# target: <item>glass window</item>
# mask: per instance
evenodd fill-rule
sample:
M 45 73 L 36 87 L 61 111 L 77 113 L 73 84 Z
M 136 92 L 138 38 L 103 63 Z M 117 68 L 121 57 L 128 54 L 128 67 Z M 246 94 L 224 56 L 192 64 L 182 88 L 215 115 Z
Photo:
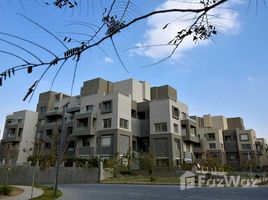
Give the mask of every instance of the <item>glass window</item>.
M 120 128 L 128 129 L 128 120 L 121 118 L 120 119 Z
M 179 132 L 178 126 L 179 125 L 174 123 L 174 132 L 177 133 Z
M 92 112 L 93 110 L 93 105 L 87 105 L 86 107 L 86 111 Z
M 21 136 L 23 132 L 23 128 L 19 128 L 18 136 L 21 137 Z
M 103 128 L 111 128 L 111 118 L 106 118 L 108 119 L 103 119 Z
M 46 113 L 47 109 L 47 107 L 46 106 L 42 106 L 41 108 L 40 106 L 40 113 Z
M 215 140 L 215 133 L 207 133 L 207 139 L 210 140 Z
M 176 107 L 172 106 L 172 108 L 173 118 L 178 119 L 179 119 L 179 109 Z
M 248 141 L 249 139 L 249 135 L 247 134 L 240 134 L 240 140 L 243 141 Z
M 167 132 L 167 123 L 165 122 L 161 123 L 155 123 L 155 132 Z
M 101 140 L 101 144 L 104 148 L 105 147 L 111 146 L 111 136 L 102 136 Z
M 83 128 L 88 127 L 88 118 L 80 118 L 82 119 L 77 119 L 77 128 Z
M 210 149 L 216 149 L 216 144 L 214 143 L 210 143 L 209 145 Z
M 232 141 L 232 136 L 225 136 L 225 141 Z
M 251 144 L 241 144 L 242 149 L 245 150 L 250 150 L 251 148 Z
M 82 145 L 83 147 L 87 147 L 90 146 L 90 142 L 89 138 L 82 138 Z
M 103 113 L 108 113 L 112 112 L 112 101 L 110 100 L 111 101 L 102 102 L 101 111 Z

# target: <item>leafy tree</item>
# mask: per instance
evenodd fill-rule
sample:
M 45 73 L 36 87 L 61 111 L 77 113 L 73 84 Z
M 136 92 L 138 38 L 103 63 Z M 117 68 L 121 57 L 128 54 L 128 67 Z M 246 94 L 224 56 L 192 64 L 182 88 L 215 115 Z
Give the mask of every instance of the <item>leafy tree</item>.
M 152 152 L 145 152 L 140 155 L 140 163 L 141 169 L 142 169 L 148 172 L 150 176 L 150 180 L 151 182 L 155 182 L 156 178 L 155 177 L 155 157 Z

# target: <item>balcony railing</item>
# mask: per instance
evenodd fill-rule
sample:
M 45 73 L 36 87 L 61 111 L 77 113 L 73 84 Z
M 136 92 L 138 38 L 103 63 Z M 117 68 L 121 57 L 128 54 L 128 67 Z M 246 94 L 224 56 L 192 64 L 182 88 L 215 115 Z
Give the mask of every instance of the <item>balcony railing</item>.
M 184 152 L 184 159 L 187 160 L 192 160 L 192 154 L 189 152 Z
M 63 112 L 63 110 L 61 109 L 56 110 L 54 109 L 55 110 L 50 110 L 46 112 L 46 116 L 54 116 L 52 115 L 58 116 L 62 116 Z
M 79 147 L 79 156 L 94 156 L 94 147 Z

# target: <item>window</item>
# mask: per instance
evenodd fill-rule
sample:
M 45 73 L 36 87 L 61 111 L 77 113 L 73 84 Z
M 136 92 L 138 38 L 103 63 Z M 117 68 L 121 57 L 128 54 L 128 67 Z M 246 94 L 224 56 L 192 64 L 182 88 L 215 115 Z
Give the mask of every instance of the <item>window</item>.
M 86 111 L 92 112 L 93 110 L 93 105 L 87 105 L 86 107 Z
M 18 119 L 18 123 L 21 124 L 23 121 L 23 119 Z
M 54 107 L 54 110 L 57 110 L 55 111 L 59 110 L 59 107 Z
M 133 109 L 131 109 L 131 117 L 135 119 L 137 118 L 137 111 Z
M 187 114 L 183 112 L 182 113 L 182 119 L 187 119 Z
M 216 144 L 214 143 L 210 143 L 209 145 L 210 149 L 216 149 Z
M 67 135 L 69 135 L 73 133 L 73 127 L 68 127 L 67 130 Z
M 103 147 L 107 147 L 111 146 L 111 136 L 102 136 L 101 141 L 102 148 Z
M 232 136 L 225 136 L 225 141 L 232 141 Z
M 137 113 L 138 119 L 142 120 L 146 118 L 146 113 L 143 111 Z
M 82 141 L 82 145 L 83 147 L 87 147 L 91 145 L 90 144 L 89 138 L 83 138 Z
M 178 128 L 178 124 L 175 124 L 174 122 L 174 132 L 177 133 L 179 132 Z
M 165 122 L 163 123 L 155 123 L 155 132 L 167 132 L 167 123 Z
M 108 113 L 112 112 L 112 101 L 110 100 L 111 101 L 102 102 L 101 111 L 101 113 Z
M 75 148 L 75 144 L 74 141 L 70 141 L 68 144 L 68 149 L 74 149 Z
M 227 160 L 232 161 L 237 159 L 237 158 L 236 154 L 226 154 Z
M 180 141 L 179 140 L 175 140 L 176 146 L 176 150 L 180 151 Z
M 121 118 L 120 119 L 120 128 L 128 129 L 128 120 Z
M 38 119 L 38 125 L 44 125 L 45 121 L 44 119 L 40 119 L 39 121 Z
M 182 124 L 181 127 L 181 132 L 183 136 L 187 135 L 187 128 L 185 124 Z
M 243 141 L 249 141 L 249 135 L 247 134 L 240 134 L 240 140 Z
M 179 109 L 176 107 L 172 106 L 172 108 L 173 118 L 178 119 L 179 119 Z
M 19 128 L 18 137 L 22 137 L 21 136 L 23 132 L 23 128 Z
M 251 148 L 251 144 L 241 144 L 242 149 L 245 150 L 250 150 Z
M 108 119 L 103 119 L 103 128 L 111 128 L 111 118 L 106 118 Z
M 77 119 L 77 128 L 84 128 L 88 127 L 88 118 L 80 118 L 82 119 Z
M 207 133 L 207 139 L 210 140 L 215 140 L 215 133 Z
M 46 113 L 47 109 L 47 107 L 45 106 L 41 107 L 40 108 L 40 113 L 43 113 L 41 114 Z

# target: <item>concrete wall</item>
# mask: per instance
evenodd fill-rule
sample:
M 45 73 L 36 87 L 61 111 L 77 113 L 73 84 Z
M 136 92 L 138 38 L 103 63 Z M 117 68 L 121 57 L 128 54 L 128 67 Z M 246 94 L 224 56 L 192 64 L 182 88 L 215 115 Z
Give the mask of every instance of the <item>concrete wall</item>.
M 107 178 L 112 177 L 112 172 L 109 170 L 102 170 L 100 175 L 99 168 L 79 168 L 65 167 L 60 169 L 59 185 L 60 184 L 85 183 L 89 183 L 98 182 L 101 176 L 102 180 Z M 23 166 L 12 167 L 9 173 L 6 167 L 0 167 L 0 185 L 5 183 L 8 175 L 8 182 L 10 184 L 27 185 L 31 185 L 32 181 L 33 167 Z M 55 172 L 56 172 L 55 168 L 51 168 L 43 171 L 36 167 L 35 180 L 35 184 L 54 184 L 55 178 L 56 177 Z
M 133 100 L 137 102 L 143 102 L 146 98 L 146 100 L 150 100 L 150 87 L 148 83 L 139 81 L 132 79 L 127 79 L 129 80 L 125 80 L 117 82 L 114 83 L 114 92 L 118 92 L 127 95 L 131 95 Z

